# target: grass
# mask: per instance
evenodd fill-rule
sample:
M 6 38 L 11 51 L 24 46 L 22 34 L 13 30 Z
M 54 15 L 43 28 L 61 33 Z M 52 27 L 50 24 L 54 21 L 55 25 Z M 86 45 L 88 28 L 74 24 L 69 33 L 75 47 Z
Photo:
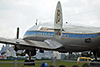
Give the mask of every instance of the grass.
M 72 67 L 74 65 L 78 65 L 79 67 L 83 67 L 81 66 L 85 63 L 78 64 L 75 62 L 69 62 L 61 61 L 57 61 L 56 64 L 57 66 L 55 67 L 59 67 L 61 65 L 65 65 L 67 67 Z M 22 64 L 17 64 L 17 67 L 40 67 L 42 63 L 36 63 L 35 66 L 25 66 Z M 0 64 L 0 67 L 14 67 L 16 65 L 12 64 Z M 0 62 L 14 62 L 14 60 L 0 60 Z M 48 65 L 53 65 L 53 62 L 47 62 Z M 24 62 L 24 60 L 19 60 L 16 62 Z M 39 61 L 44 61 L 42 60 L 37 60 L 34 62 Z

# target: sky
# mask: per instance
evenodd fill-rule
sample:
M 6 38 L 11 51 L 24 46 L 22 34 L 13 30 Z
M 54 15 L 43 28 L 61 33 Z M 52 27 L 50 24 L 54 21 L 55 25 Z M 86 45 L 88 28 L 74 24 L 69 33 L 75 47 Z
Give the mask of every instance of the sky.
M 58 0 L 4 0 L 0 0 L 0 37 L 11 38 L 15 38 L 16 36 L 16 28 L 18 27 L 20 28 L 20 32 L 19 37 L 22 38 L 25 32 L 26 31 L 36 23 L 36 19 L 38 19 L 38 22 L 45 23 L 49 23 L 53 24 L 54 22 L 54 15 L 56 7 Z M 63 23 L 65 26 L 67 21 L 69 25 L 76 25 L 91 26 L 100 27 L 100 0 L 61 0 L 61 1 L 59 0 L 61 2 L 63 14 Z M 1 48 L 1 44 L 0 46 Z

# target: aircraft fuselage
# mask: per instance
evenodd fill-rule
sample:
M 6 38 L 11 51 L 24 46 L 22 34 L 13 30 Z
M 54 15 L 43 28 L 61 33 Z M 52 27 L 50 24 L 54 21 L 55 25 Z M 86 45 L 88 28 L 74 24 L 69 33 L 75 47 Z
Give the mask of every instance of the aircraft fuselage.
M 83 33 L 85 34 L 81 33 L 71 33 L 63 32 L 62 34 L 62 38 L 60 40 L 56 39 L 55 40 L 54 33 L 53 31 L 44 31 L 38 30 L 34 30 L 32 31 L 27 31 L 24 36 L 24 39 L 34 40 L 39 41 L 43 41 L 49 39 L 54 40 L 62 44 L 64 46 L 60 48 L 59 47 L 58 51 L 75 52 L 87 51 L 97 49 L 99 47 L 100 41 L 99 42 L 100 38 L 100 33 Z

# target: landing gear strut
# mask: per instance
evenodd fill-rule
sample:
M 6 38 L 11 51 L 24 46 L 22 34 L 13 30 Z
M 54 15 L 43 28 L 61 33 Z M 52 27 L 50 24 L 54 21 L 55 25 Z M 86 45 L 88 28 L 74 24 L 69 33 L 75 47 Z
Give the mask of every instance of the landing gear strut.
M 36 50 L 34 49 L 35 50 L 31 51 L 26 50 L 27 55 L 28 53 L 29 59 L 30 60 L 25 60 L 25 62 L 33 62 L 35 61 L 31 59 L 31 55 L 32 56 L 36 55 Z M 35 66 L 35 63 L 28 63 L 26 64 L 23 65 L 34 66 Z
M 100 67 L 100 64 L 98 63 L 90 63 L 90 66 L 93 67 Z M 96 50 L 95 52 L 93 52 L 95 58 L 95 62 L 100 62 L 98 59 L 97 61 L 97 57 L 98 55 Z
M 95 59 L 96 62 L 97 60 L 97 52 L 93 52 Z
M 29 53 L 29 60 L 31 60 L 31 50 Z
M 97 61 L 97 53 L 96 51 L 95 57 L 95 61 Z

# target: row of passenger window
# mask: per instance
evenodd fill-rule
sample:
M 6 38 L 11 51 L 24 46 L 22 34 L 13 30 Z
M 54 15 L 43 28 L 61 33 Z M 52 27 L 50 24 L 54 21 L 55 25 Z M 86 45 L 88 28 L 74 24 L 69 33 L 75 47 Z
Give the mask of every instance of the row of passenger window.
M 31 31 L 31 33 L 27 32 L 26 35 L 33 35 L 44 36 L 54 36 L 54 33 L 48 33 L 50 32 L 46 33 L 44 32 L 42 33 L 36 32 L 32 33 Z M 68 37 L 68 35 L 67 34 L 63 34 L 62 38 L 63 37 Z
M 99 36 L 99 34 L 73 34 L 63 33 L 62 37 L 68 37 L 81 38 L 89 38 L 97 36 Z M 34 35 L 43 36 L 54 36 L 54 33 L 52 32 L 42 32 L 32 31 L 30 32 L 29 30 L 28 33 L 27 31 L 25 35 L 32 35 L 36 36 Z M 58 33 L 58 35 L 59 35 L 59 34 Z
M 27 32 L 26 35 L 33 35 L 44 36 L 54 36 L 54 33 L 41 33 L 37 32 L 31 33 Z

